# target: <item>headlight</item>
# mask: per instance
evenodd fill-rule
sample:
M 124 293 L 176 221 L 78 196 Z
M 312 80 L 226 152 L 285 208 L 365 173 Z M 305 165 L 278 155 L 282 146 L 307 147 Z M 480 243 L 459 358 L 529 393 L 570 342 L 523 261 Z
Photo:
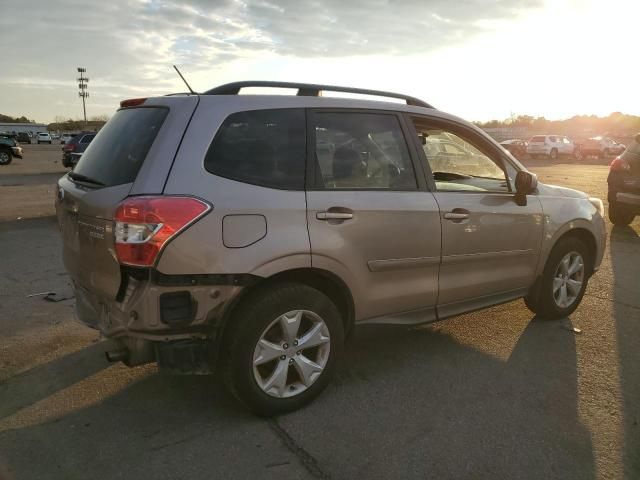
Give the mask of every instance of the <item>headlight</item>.
M 589 202 L 594 206 L 600 215 L 600 216 L 604 217 L 604 206 L 602 200 L 598 198 L 588 198 Z

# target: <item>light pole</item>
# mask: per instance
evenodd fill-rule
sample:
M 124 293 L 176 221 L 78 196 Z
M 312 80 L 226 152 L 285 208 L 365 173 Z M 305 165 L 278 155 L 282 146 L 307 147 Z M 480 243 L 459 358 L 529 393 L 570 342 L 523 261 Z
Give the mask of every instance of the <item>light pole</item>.
M 85 129 L 87 125 L 86 107 L 85 104 L 85 98 L 89 97 L 88 84 L 89 78 L 85 77 L 86 69 L 82 67 L 78 67 L 77 70 L 80 74 L 80 76 L 78 79 L 79 95 L 82 99 L 83 106 Z

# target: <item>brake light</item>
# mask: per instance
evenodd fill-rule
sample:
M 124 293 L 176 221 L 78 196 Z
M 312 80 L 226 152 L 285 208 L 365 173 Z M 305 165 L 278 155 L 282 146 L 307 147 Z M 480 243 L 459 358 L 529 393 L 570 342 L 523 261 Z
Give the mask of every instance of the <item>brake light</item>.
M 620 157 L 616 157 L 611 163 L 610 166 L 610 170 L 613 171 L 629 171 L 630 169 L 630 164 Z
M 124 100 L 120 102 L 120 107 L 122 108 L 133 107 L 141 105 L 145 102 L 147 98 L 133 98 L 135 99 L 130 99 Z
M 124 200 L 118 207 L 115 213 L 115 248 L 118 261 L 122 264 L 147 267 L 154 265 L 163 247 L 174 237 L 209 211 L 211 207 L 203 201 L 190 197 L 179 197 L 163 196 L 161 197 L 132 197 Z
M 62 149 L 68 152 L 73 152 L 75 149 L 76 144 L 65 144 Z

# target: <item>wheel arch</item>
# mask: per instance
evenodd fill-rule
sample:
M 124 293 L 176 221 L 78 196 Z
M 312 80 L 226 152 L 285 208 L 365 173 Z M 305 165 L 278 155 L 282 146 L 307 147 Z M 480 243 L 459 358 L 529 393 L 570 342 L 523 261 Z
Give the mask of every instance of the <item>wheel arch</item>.
M 254 296 L 267 289 L 272 288 L 280 284 L 295 283 L 306 285 L 320 291 L 332 300 L 340 312 L 343 322 L 345 338 L 349 337 L 353 330 L 355 322 L 355 310 L 353 297 L 350 290 L 345 282 L 335 274 L 326 270 L 309 267 L 305 267 L 282 271 L 258 280 L 253 284 L 241 290 L 214 325 L 216 335 L 217 351 L 224 345 L 224 338 L 229 330 L 230 321 L 236 309 L 243 303 L 250 300 Z
M 582 241 L 586 245 L 589 255 L 589 268 L 588 275 L 591 276 L 594 272 L 595 264 L 597 256 L 597 242 L 594 233 L 587 228 L 579 227 L 575 227 L 567 230 L 560 234 L 555 240 L 549 252 L 550 253 L 561 240 L 568 238 L 576 238 Z

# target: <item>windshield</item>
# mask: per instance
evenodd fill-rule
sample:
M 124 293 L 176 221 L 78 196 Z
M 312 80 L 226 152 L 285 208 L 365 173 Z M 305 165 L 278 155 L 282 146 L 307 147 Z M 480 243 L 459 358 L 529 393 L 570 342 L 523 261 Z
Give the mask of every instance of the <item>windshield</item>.
M 77 174 L 90 178 L 107 186 L 111 186 L 129 183 L 134 181 L 159 130 L 168 112 L 166 108 L 146 108 L 120 109 L 95 137 L 80 159 L 74 170 Z

